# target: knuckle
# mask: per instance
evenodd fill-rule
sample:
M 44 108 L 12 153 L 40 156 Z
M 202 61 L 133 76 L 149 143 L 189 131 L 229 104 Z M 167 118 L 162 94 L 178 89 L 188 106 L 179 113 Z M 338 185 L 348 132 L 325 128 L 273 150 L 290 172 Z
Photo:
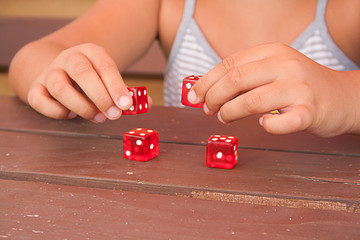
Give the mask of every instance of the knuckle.
M 96 44 L 92 43 L 86 43 L 81 46 L 81 47 L 84 53 L 85 51 L 85 54 L 94 55 L 101 55 L 105 53 L 106 52 L 105 48 Z
M 274 43 L 270 43 L 266 44 L 266 48 L 267 47 L 273 51 L 273 52 L 277 53 L 281 53 L 288 50 L 289 48 L 289 46 L 283 43 L 277 42 L 272 42 Z
M 230 79 L 232 86 L 234 86 L 237 90 L 241 86 L 241 82 L 242 74 L 241 70 L 237 68 L 234 69 L 229 72 Z
M 289 71 L 289 72 L 294 73 L 301 73 L 302 71 L 302 65 L 303 65 L 300 59 L 292 57 L 287 57 L 283 62 L 283 67 Z
M 262 104 L 262 97 L 257 94 L 251 93 L 253 92 L 248 92 L 248 93 L 244 95 L 244 107 L 249 113 L 253 113 L 257 111 L 255 110 L 258 109 Z
M 72 48 L 68 48 L 63 50 L 59 53 L 58 58 L 67 58 L 73 51 L 73 49 Z
M 89 42 L 87 43 L 85 43 L 81 44 L 82 47 L 86 49 L 90 49 L 98 47 L 99 46 L 93 43 Z
M 81 52 L 72 50 L 70 49 L 65 49 L 59 56 L 61 62 L 63 63 L 59 64 L 68 72 L 69 76 L 70 76 L 75 80 L 81 76 L 92 70 L 92 67 L 88 59 Z
M 228 72 L 232 70 L 235 66 L 235 60 L 233 56 L 229 56 L 231 57 L 226 57 L 221 63 L 222 69 L 226 72 Z
M 31 87 L 29 91 L 27 96 L 27 100 L 30 106 L 31 106 L 35 109 L 36 109 L 41 105 L 41 101 L 39 95 L 35 89 L 35 88 Z
M 288 125 L 287 128 L 289 132 L 295 132 L 305 130 L 307 124 L 306 123 L 306 117 L 304 115 L 300 114 L 296 115 L 292 118 L 292 121 L 288 121 Z
M 35 86 L 32 86 L 28 93 L 27 98 L 27 100 L 29 104 L 32 108 L 48 117 L 56 119 L 62 119 L 66 118 L 68 111 L 65 107 L 60 107 L 44 108 L 44 101 L 48 101 L 43 99 L 44 98 L 43 94 L 48 95 L 41 90 L 42 86 L 38 84 L 35 84 Z
M 67 86 L 66 85 L 62 79 L 58 78 L 52 77 L 51 84 L 47 84 L 49 85 L 48 87 L 49 91 L 54 98 L 58 98 L 59 97 L 64 93 Z
M 299 130 L 303 130 L 307 128 L 310 125 L 312 116 L 310 109 L 304 105 L 302 107 L 301 105 L 301 110 L 297 116 L 297 117 L 294 122 L 295 126 Z
M 95 103 L 99 103 L 103 106 L 106 105 L 110 105 L 112 101 L 108 95 L 106 94 L 95 94 L 93 98 L 95 99 L 93 100 L 97 102 Z
M 96 66 L 98 70 L 102 71 L 113 70 L 117 68 L 115 64 L 113 62 L 106 60 L 104 61 L 102 61 Z
M 92 68 L 91 68 L 89 63 L 83 59 L 78 58 L 80 59 L 77 61 L 74 60 L 74 62 L 71 66 L 71 75 L 76 79 L 80 77 L 81 76 L 85 75 L 89 72 L 92 71 Z
M 266 52 L 268 56 L 273 56 L 280 57 L 289 56 L 291 51 L 294 51 L 294 49 L 283 43 L 278 42 L 274 42 L 272 43 L 267 43 L 261 46 L 262 50 L 262 51 Z
M 270 46 L 275 49 L 282 49 L 287 48 L 287 45 L 283 43 L 279 42 L 273 42 L 275 43 L 270 43 Z

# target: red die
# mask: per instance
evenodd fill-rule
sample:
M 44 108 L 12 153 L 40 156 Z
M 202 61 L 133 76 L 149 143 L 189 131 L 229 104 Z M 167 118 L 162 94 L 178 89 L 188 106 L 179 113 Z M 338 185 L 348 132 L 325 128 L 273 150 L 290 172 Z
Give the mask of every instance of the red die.
M 155 157 L 159 154 L 159 143 L 158 145 L 159 139 L 158 132 L 155 130 L 151 130 L 143 128 L 137 128 L 127 132 L 123 136 L 123 153 L 125 158 L 138 161 L 147 161 Z
M 132 97 L 133 103 L 133 104 L 128 110 L 122 111 L 122 114 L 125 115 L 130 115 L 144 113 L 148 112 L 149 108 L 148 103 L 148 99 L 147 90 L 145 86 L 142 86 L 138 87 L 128 87 L 129 92 Z
M 230 169 L 234 167 L 238 160 L 238 138 L 232 136 L 212 135 L 208 140 L 207 144 L 206 165 L 210 167 Z
M 200 75 L 190 75 L 192 76 L 185 77 L 183 80 L 182 90 L 181 103 L 184 105 L 197 108 L 203 108 L 204 103 L 196 104 L 192 104 L 188 101 L 187 96 L 191 88 L 202 76 Z

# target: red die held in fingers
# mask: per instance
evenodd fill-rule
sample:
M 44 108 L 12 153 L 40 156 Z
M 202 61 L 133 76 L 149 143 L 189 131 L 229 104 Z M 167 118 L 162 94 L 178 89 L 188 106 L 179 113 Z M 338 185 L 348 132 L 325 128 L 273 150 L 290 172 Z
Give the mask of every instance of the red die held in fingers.
M 123 134 L 123 153 L 125 158 L 138 161 L 147 161 L 159 155 L 159 136 L 157 131 L 143 128 L 137 128 L 127 132 Z
M 127 110 L 122 111 L 122 114 L 125 115 L 131 115 L 144 113 L 148 112 L 149 108 L 148 99 L 147 90 L 145 86 L 141 86 L 139 87 L 128 87 L 129 92 L 132 97 L 133 103 L 133 105 Z
M 181 103 L 184 105 L 197 108 L 203 108 L 204 103 L 196 104 L 192 104 L 188 101 L 187 97 L 189 92 L 192 87 L 202 76 L 200 75 L 190 75 L 192 76 L 185 77 L 183 80 L 182 90 Z
M 238 138 L 231 136 L 217 135 L 213 135 L 209 137 L 207 144 L 206 165 L 210 167 L 230 169 L 234 167 L 238 161 Z

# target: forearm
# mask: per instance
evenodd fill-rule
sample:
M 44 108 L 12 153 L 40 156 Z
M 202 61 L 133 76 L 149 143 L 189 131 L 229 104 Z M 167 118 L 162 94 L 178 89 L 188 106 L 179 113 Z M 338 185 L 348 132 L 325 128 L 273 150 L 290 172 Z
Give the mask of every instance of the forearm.
M 30 43 L 26 45 L 16 53 L 10 65 L 9 74 L 9 78 L 10 84 L 15 93 L 25 102 L 27 103 L 27 94 L 31 85 L 37 77 L 53 60 L 65 47 L 59 44 L 41 40 Z

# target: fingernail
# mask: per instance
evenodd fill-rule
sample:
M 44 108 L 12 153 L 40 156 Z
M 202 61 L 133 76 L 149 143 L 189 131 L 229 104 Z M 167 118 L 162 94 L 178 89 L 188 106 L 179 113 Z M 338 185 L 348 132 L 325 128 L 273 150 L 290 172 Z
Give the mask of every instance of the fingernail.
M 96 115 L 93 120 L 93 122 L 100 123 L 105 121 L 106 120 L 106 116 L 102 113 L 100 112 L 97 114 Z
M 129 96 L 123 95 L 125 96 L 121 96 L 119 99 L 119 104 L 121 108 L 125 108 L 123 110 L 131 104 L 131 100 Z
M 221 116 L 220 111 L 219 111 L 217 115 L 219 121 L 225 124 L 227 124 L 226 121 L 225 123 Z
M 193 104 L 196 103 L 197 97 L 194 90 L 190 90 L 187 97 L 189 102 Z
M 259 123 L 262 127 L 263 125 L 263 117 L 260 117 L 259 119 Z
M 68 114 L 67 118 L 70 119 L 72 119 L 76 117 L 77 115 L 77 114 L 71 111 L 68 113 Z
M 107 112 L 107 116 L 108 115 L 110 119 L 116 119 L 120 117 L 121 115 L 121 110 L 114 106 L 113 106 L 109 108 Z
M 203 108 L 204 111 L 207 115 L 210 111 L 207 106 L 206 103 L 204 103 Z

